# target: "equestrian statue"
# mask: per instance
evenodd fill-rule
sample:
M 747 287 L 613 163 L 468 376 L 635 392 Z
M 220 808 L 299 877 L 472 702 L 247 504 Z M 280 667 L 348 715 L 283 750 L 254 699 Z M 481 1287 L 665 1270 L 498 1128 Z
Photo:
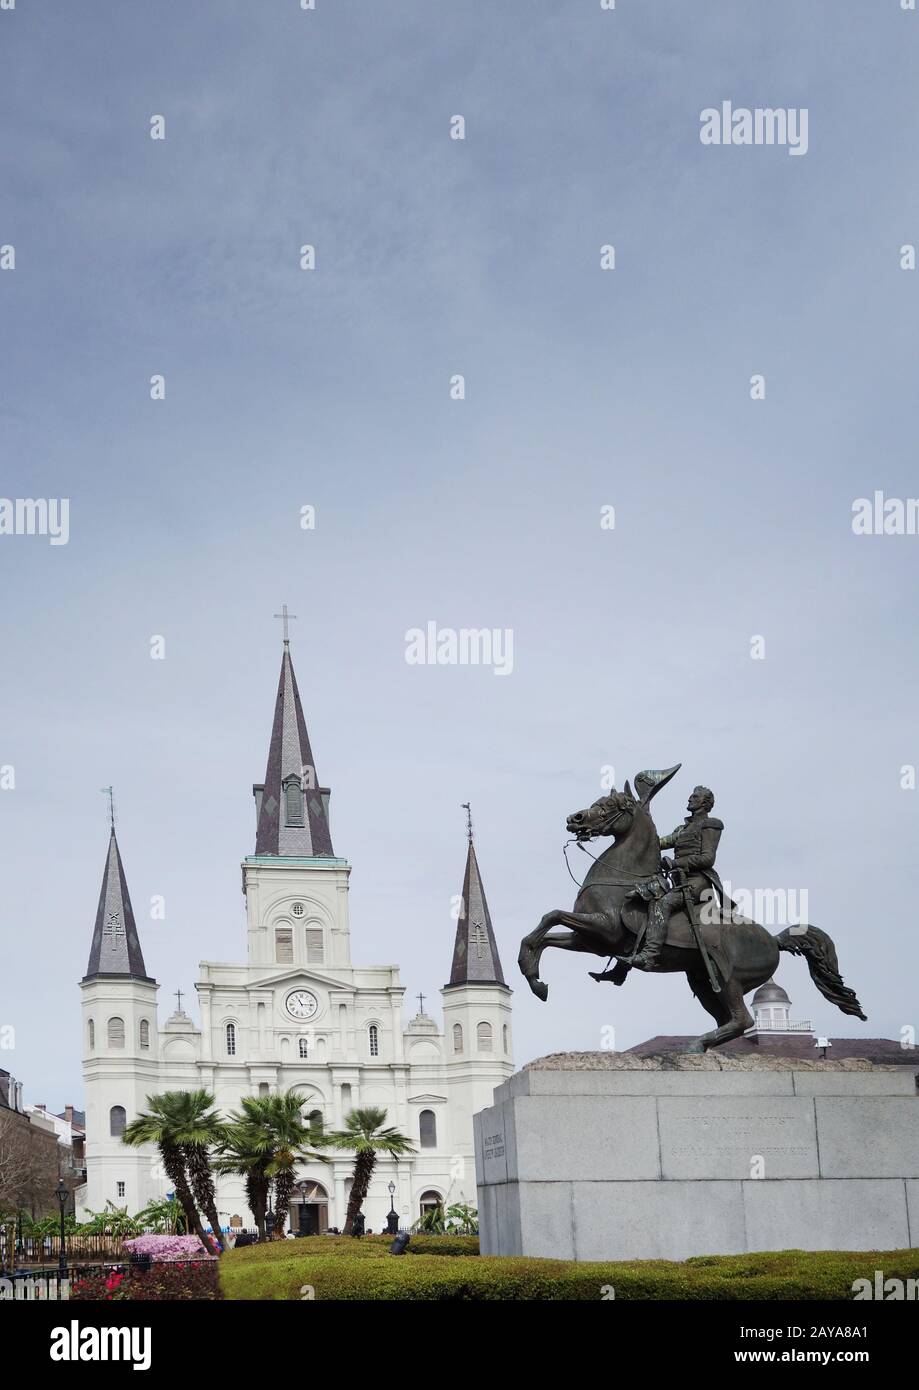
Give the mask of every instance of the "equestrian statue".
M 803 956 L 818 990 L 844 1013 L 866 1019 L 855 993 L 843 983 L 832 938 L 822 930 L 806 923 L 788 927 L 776 935 L 739 914 L 725 891 L 714 865 L 724 824 L 713 815 L 714 793 L 698 785 L 689 798 L 685 820 L 669 835 L 660 838 L 649 810 L 652 799 L 680 770 L 679 764 L 667 769 L 637 773 L 634 793 L 627 780 L 622 791 L 612 790 L 588 808 L 568 816 L 567 827 L 578 843 L 610 835 L 614 843 L 595 859 L 581 886 L 572 911 L 557 909 L 545 914 L 534 931 L 522 940 L 518 964 L 535 995 L 545 1001 L 549 989 L 539 976 L 540 957 L 547 947 L 593 954 L 618 962 L 612 969 L 589 973 L 594 980 L 622 985 L 632 967 L 653 973 L 685 973 L 693 992 L 718 1026 L 693 1041 L 688 1050 L 700 1053 L 742 1035 L 754 1022 L 743 997 L 773 976 L 782 951 Z M 661 850 L 673 850 L 672 860 L 661 856 Z

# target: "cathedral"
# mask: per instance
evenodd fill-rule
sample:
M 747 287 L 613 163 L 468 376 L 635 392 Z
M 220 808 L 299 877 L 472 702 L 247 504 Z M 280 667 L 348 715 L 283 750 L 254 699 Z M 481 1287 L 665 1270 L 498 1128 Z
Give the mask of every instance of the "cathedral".
M 155 1150 L 127 1148 L 120 1139 L 126 1125 L 146 1107 L 146 1096 L 168 1090 L 207 1088 L 225 1115 L 244 1097 L 293 1088 L 302 1096 L 304 1116 L 328 1129 L 341 1128 L 350 1109 L 372 1105 L 386 1109 L 387 1123 L 409 1136 L 416 1152 L 397 1161 L 380 1156 L 364 1209 L 369 1229 L 381 1230 L 392 1205 L 407 1228 L 433 1205 L 475 1200 L 472 1115 L 492 1103 L 493 1089 L 512 1074 L 511 992 L 505 982 L 470 831 L 449 982 L 442 989 L 443 1030 L 422 1009 L 406 1024 L 398 967 L 352 964 L 348 904 L 350 864 L 333 851 L 329 818 L 329 790 L 318 781 L 286 633 L 264 783 L 255 785 L 256 836 L 254 853 L 241 862 L 247 924 L 247 958 L 241 963 L 201 962 L 196 987 L 200 1024 L 179 1007 L 160 1026 L 157 1014 L 157 982 L 148 975 L 113 823 L 86 974 L 81 981 L 86 1131 L 86 1184 L 77 1194 L 78 1211 L 99 1211 L 108 1201 L 133 1213 L 170 1190 Z M 353 1161 L 347 1153 L 335 1153 L 330 1162 L 305 1162 L 298 1173 L 289 1227 L 314 1233 L 343 1226 Z M 251 1225 L 241 1178 L 219 1178 L 217 1205 L 222 1226 Z

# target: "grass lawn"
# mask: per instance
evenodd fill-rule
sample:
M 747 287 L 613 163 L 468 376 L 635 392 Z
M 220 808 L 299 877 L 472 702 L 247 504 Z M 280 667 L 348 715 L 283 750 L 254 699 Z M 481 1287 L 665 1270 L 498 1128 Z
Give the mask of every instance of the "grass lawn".
M 357 1240 L 329 1235 L 251 1246 L 221 1256 L 219 1271 L 225 1298 L 243 1300 L 298 1300 L 311 1295 L 317 1300 L 598 1300 L 611 1297 L 635 1300 L 721 1300 L 806 1299 L 852 1300 L 852 1281 L 883 1271 L 885 1278 L 919 1279 L 919 1249 L 878 1252 L 819 1252 L 789 1251 L 727 1256 L 702 1256 L 682 1262 L 656 1261 L 586 1262 L 514 1257 L 479 1256 L 477 1237 L 413 1237 L 408 1253 L 400 1257 L 389 1255 L 390 1237 L 375 1236 Z

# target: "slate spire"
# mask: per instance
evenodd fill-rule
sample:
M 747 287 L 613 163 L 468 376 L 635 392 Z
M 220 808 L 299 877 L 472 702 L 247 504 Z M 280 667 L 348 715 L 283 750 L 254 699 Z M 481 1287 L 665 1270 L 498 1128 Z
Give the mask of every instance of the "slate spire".
M 148 979 L 114 827 L 112 823 L 86 976 L 84 978 L 121 976 L 143 980 Z
M 467 829 L 468 845 L 462 897 L 461 914 L 458 921 L 450 979 L 447 987 L 471 984 L 506 984 L 503 974 L 492 924 L 474 848 L 471 815 L 467 804 Z
M 285 637 L 270 745 L 264 784 L 253 787 L 257 809 L 256 854 L 292 857 L 334 857 L 328 819 L 329 788 L 320 787 L 307 731 L 298 688 L 290 655 L 289 641 Z

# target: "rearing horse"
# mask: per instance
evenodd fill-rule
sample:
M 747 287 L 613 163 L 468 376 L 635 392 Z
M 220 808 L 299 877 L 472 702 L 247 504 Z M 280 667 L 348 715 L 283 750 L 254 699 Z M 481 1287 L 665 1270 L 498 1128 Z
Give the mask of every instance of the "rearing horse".
M 679 764 L 669 770 L 640 772 L 635 778 L 636 796 L 626 781 L 623 792 L 612 791 L 589 808 L 568 816 L 567 827 L 580 841 L 610 835 L 614 841 L 595 861 L 583 881 L 572 911 L 557 909 L 545 914 L 536 929 L 522 940 L 518 960 L 520 969 L 536 996 L 545 1001 L 549 989 L 539 976 L 540 955 L 547 946 L 627 961 L 634 951 L 636 936 L 644 921 L 644 905 L 636 895 L 637 886 L 660 874 L 660 840 L 648 807 L 655 794 L 677 773 Z M 688 1050 L 701 1053 L 743 1034 L 754 1023 L 743 996 L 773 976 L 782 951 L 803 956 L 819 992 L 846 1013 L 866 1019 L 855 993 L 843 983 L 832 938 L 810 924 L 791 927 L 774 936 L 759 924 L 731 915 L 721 930 L 721 948 L 713 954 L 723 983 L 719 993 L 712 988 L 700 951 L 693 942 L 685 912 L 675 910 L 655 972 L 685 972 L 692 991 L 719 1026 L 695 1039 Z M 682 938 L 685 944 L 672 944 L 670 937 Z M 552 932 L 558 925 L 570 929 L 563 933 Z

